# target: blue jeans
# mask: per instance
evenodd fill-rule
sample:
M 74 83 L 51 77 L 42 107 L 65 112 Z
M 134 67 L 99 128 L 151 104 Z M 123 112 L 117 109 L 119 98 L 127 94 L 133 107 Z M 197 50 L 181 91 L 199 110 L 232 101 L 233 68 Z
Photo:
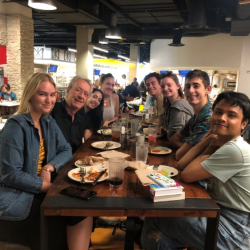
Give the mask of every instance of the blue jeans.
M 141 241 L 143 247 L 147 250 L 172 250 L 183 249 L 191 246 L 197 250 L 203 250 L 204 248 L 206 230 L 207 218 L 170 218 L 146 218 L 144 224 Z M 217 249 L 224 250 L 250 250 L 250 213 L 228 208 L 219 205 L 221 209 L 220 221 L 219 222 L 218 234 Z M 162 232 L 160 239 L 150 238 L 148 236 L 150 229 L 156 229 Z

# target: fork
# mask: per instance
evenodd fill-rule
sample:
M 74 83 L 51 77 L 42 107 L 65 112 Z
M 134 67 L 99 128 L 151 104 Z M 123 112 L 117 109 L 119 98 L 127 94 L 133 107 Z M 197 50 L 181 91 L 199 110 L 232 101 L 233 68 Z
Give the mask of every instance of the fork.
M 80 172 L 81 179 L 80 183 L 85 183 L 84 177 L 86 174 L 86 169 L 84 168 L 80 168 L 79 174 Z
M 165 161 L 164 161 L 159 164 L 154 164 L 153 166 L 153 170 L 158 170 L 159 166 L 165 163 Z
M 113 145 L 109 145 L 109 142 L 107 142 L 103 149 L 104 150 L 105 150 Z

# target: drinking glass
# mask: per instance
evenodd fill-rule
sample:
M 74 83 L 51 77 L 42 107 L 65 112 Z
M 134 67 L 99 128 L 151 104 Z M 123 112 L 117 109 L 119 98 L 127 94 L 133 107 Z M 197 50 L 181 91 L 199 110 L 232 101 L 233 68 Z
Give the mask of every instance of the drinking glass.
M 150 106 L 148 108 L 148 114 L 153 114 L 154 112 L 153 111 L 154 107 Z
M 139 120 L 135 119 L 131 119 L 133 120 L 130 120 L 131 126 L 131 134 L 135 135 L 138 131 L 139 125 Z
M 139 142 L 144 143 L 145 141 L 145 134 L 136 133 L 136 142 Z
M 125 128 L 128 128 L 129 115 L 121 115 L 121 119 L 122 125 L 124 123 L 125 124 Z
M 149 125 L 148 128 L 148 140 L 150 143 L 150 145 L 152 145 L 156 142 L 157 134 L 158 126 L 156 125 Z
M 120 142 L 121 128 L 121 124 L 117 123 L 113 123 L 112 126 L 112 141 L 119 142 Z
M 140 142 L 136 142 L 136 161 L 141 161 L 145 163 L 145 165 L 147 161 L 148 151 L 149 143 L 147 142 L 142 143 Z
M 112 158 L 109 158 L 108 163 L 109 161 L 109 184 L 110 188 L 115 188 L 113 189 L 120 188 L 122 185 L 124 173 L 125 159 L 120 157 L 116 157 Z
M 136 156 L 136 137 L 134 136 L 130 136 L 130 155 L 131 159 L 134 158 L 135 160 Z

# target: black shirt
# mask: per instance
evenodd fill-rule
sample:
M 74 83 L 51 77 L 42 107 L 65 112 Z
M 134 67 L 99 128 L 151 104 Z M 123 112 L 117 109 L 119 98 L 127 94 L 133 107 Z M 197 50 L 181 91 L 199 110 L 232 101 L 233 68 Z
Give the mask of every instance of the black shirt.
M 124 113 L 125 111 L 125 109 L 127 106 L 126 100 L 122 98 L 120 94 L 118 94 L 119 100 L 119 113 Z
M 50 114 L 56 121 L 64 136 L 67 141 L 71 145 L 72 149 L 72 153 L 76 153 L 74 152 L 80 147 L 82 143 L 82 139 L 84 136 L 85 129 L 89 129 L 88 117 L 83 113 L 83 111 L 79 112 L 79 110 L 75 115 L 73 123 L 72 120 L 72 116 L 68 114 L 68 113 L 65 106 L 65 100 L 61 101 L 63 102 L 56 102 L 54 107 Z

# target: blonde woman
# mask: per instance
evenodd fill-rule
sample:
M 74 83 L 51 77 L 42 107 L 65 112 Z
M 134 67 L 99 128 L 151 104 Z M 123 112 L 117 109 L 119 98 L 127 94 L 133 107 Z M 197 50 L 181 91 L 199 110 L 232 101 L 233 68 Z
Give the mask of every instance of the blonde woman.
M 28 80 L 23 92 L 19 109 L 15 115 L 9 118 L 0 135 L 0 225 L 4 227 L 4 231 L 8 230 L 14 239 L 17 231 L 26 238 L 26 243 L 33 249 L 39 249 L 39 208 L 45 196 L 51 185 L 51 177 L 53 173 L 57 173 L 63 166 L 67 162 L 72 158 L 71 148 L 65 139 L 61 131 L 52 117 L 48 115 L 55 103 L 56 99 L 56 86 L 53 80 L 48 74 L 42 73 L 34 73 Z M 81 249 L 88 249 L 91 231 L 92 231 L 92 218 L 88 218 L 84 220 L 81 219 L 75 225 L 67 226 L 67 237 L 69 250 L 79 249 L 79 244 Z

